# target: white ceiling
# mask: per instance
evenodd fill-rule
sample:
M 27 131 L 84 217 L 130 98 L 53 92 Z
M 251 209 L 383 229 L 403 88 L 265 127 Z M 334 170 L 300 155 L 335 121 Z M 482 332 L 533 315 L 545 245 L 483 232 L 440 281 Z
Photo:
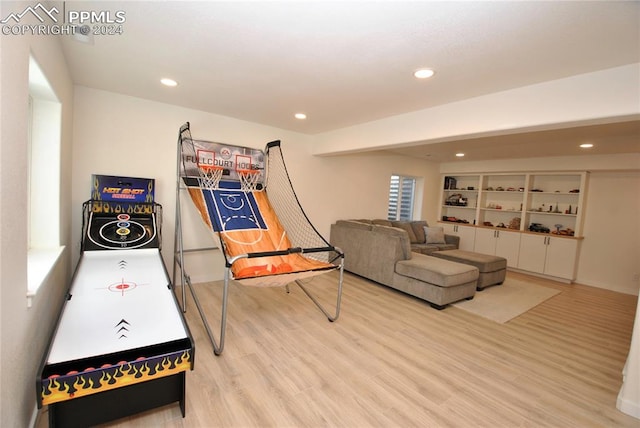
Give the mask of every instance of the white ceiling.
M 476 1 L 472 2 L 400 1 L 236 1 L 195 1 L 137 2 L 86 1 L 65 3 L 66 9 L 124 11 L 123 35 L 95 36 L 92 43 L 83 43 L 65 37 L 64 53 L 76 84 L 181 106 L 309 134 L 315 134 L 476 96 L 555 79 L 640 62 L 640 2 L 634 1 Z M 639 130 L 637 126 L 603 127 L 599 133 L 613 132 L 625 151 L 638 151 Z M 439 151 L 453 149 L 451 141 L 422 148 L 403 149 L 404 154 L 436 156 Z M 418 82 L 411 73 L 422 66 L 436 69 L 436 77 Z M 180 83 L 175 89 L 158 84 L 161 77 L 171 77 Z M 535 136 L 522 133 L 520 158 L 527 143 Z M 303 122 L 293 118 L 295 112 L 305 112 L 309 118 Z M 577 137 L 570 133 L 564 133 L 565 140 Z M 596 128 L 578 130 L 596 132 Z

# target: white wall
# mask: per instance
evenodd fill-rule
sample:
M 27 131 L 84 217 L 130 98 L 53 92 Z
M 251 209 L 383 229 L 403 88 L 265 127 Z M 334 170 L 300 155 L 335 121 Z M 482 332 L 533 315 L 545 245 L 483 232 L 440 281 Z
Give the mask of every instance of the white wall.
M 583 242 L 578 269 L 577 282 L 630 294 L 638 295 L 640 288 L 638 277 L 640 273 L 640 170 L 634 171 L 593 171 L 590 175 L 584 230 L 585 238 Z
M 30 51 L 43 70 L 62 105 L 62 113 L 60 201 L 62 207 L 60 228 L 61 244 L 70 247 L 70 226 L 69 220 L 71 168 L 71 137 L 73 88 L 57 37 L 39 37 L 2 35 L 0 39 L 0 142 L 0 326 L 1 330 L 0 369 L 0 427 L 26 427 L 33 418 L 36 399 L 35 378 L 39 364 L 53 328 L 70 275 L 71 264 L 69 250 L 65 251 L 52 271 L 40 288 L 31 308 L 27 308 L 27 159 L 28 67 Z M 0 2 L 0 16 L 22 9 L 33 3 L 23 2 Z
M 286 165 L 298 197 L 308 216 L 320 232 L 328 239 L 330 224 L 339 218 L 374 217 L 386 217 L 389 179 L 392 173 L 416 176 L 420 182 L 439 181 L 438 165 L 401 156 L 389 156 L 373 153 L 340 157 L 317 157 L 311 155 L 312 137 L 292 132 L 202 112 L 83 87 L 76 87 L 74 129 L 72 203 L 73 243 L 79 243 L 81 230 L 81 204 L 90 197 L 91 174 L 101 174 L 156 178 L 156 200 L 164 206 L 163 239 L 163 253 L 169 272 L 173 270 L 172 254 L 174 237 L 177 140 L 179 127 L 185 122 L 190 121 L 193 138 L 216 141 L 264 149 L 266 142 L 280 139 Z M 188 255 L 186 267 L 194 282 L 222 279 L 223 263 L 218 251 Z M 187 196 L 183 195 L 183 221 L 186 247 L 213 245 L 213 241 Z M 78 259 L 79 247 L 75 244 L 73 254 L 74 260 Z M 427 197 L 419 210 L 427 212 Z M 435 201 L 439 195 L 433 193 L 428 196 Z
M 638 296 L 640 284 L 633 276 L 640 273 L 640 154 L 624 154 L 622 155 L 536 158 L 513 160 L 500 160 L 484 162 L 464 162 L 446 163 L 441 165 L 441 173 L 532 171 L 591 171 L 588 184 L 587 203 L 584 213 L 584 238 L 582 242 L 576 282 Z

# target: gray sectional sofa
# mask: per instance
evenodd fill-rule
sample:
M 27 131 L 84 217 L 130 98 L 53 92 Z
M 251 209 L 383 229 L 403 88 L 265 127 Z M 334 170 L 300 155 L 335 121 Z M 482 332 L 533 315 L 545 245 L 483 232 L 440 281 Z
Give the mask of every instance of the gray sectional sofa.
M 477 267 L 433 257 L 426 254 L 439 249 L 457 249 L 458 237 L 449 238 L 451 243 L 435 244 L 427 244 L 420 231 L 426 226 L 426 222 L 402 222 L 389 225 L 385 224 L 386 220 L 339 220 L 331 226 L 330 242 L 345 252 L 345 270 L 422 299 L 430 303 L 435 309 L 443 309 L 446 305 L 460 300 L 474 298 L 479 272 Z M 418 223 L 420 229 L 414 228 L 411 223 Z M 413 231 L 414 237 L 410 237 L 410 230 Z

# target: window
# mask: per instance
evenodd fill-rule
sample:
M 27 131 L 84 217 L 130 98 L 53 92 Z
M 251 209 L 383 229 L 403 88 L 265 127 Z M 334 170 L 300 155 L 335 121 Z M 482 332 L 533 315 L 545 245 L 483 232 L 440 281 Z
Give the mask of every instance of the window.
M 389 193 L 388 212 L 387 218 L 390 220 L 412 220 L 413 214 L 416 183 L 416 178 L 396 175 L 392 175 L 390 181 Z
M 61 129 L 61 105 L 46 77 L 35 59 L 31 56 L 29 64 L 29 101 L 27 138 L 28 164 L 28 198 L 27 202 L 28 234 L 28 276 L 27 287 L 28 307 L 32 298 L 56 262 L 63 249 L 60 244 L 60 173 Z

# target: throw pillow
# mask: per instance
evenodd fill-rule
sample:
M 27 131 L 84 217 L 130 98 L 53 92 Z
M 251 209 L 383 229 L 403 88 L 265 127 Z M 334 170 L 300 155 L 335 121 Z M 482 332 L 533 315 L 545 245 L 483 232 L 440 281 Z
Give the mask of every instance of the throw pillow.
M 442 227 L 424 227 L 426 238 L 426 244 L 445 244 L 444 231 Z

